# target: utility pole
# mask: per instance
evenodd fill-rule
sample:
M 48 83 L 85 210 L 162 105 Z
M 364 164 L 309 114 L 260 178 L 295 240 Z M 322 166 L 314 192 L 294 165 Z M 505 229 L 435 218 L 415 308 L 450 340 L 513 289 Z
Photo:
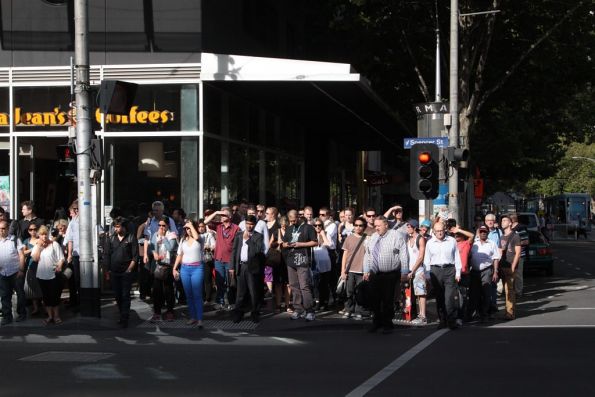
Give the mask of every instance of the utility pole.
M 98 268 L 95 266 L 93 252 L 91 182 L 91 147 L 92 125 L 91 121 L 92 109 L 90 98 L 89 60 L 88 41 L 88 0 L 75 0 L 74 4 L 75 32 L 75 70 L 76 82 L 75 91 L 76 115 L 77 188 L 79 213 L 79 238 L 81 315 L 89 317 L 100 317 L 100 296 Z
M 451 0 L 450 31 L 450 49 L 449 98 L 449 109 L 451 117 L 451 125 L 449 131 L 449 145 L 455 148 L 459 148 L 459 122 L 458 79 L 458 22 L 459 18 L 458 13 L 458 0 Z M 450 167 L 449 182 L 449 195 L 448 206 L 453 218 L 459 222 L 458 181 L 458 169 L 455 167 Z

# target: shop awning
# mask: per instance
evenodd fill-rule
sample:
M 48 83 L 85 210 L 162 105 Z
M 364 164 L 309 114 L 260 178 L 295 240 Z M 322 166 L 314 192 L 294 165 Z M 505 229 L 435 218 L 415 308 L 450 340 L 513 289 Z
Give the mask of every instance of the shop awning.
M 400 123 L 398 118 L 372 90 L 368 81 L 361 75 L 355 72 L 349 64 L 298 60 L 214 54 L 203 53 L 201 61 L 201 80 L 207 84 L 231 93 L 283 116 L 305 124 L 308 130 L 315 133 L 324 133 L 357 142 L 361 150 L 373 150 L 388 149 L 387 145 L 398 148 L 402 148 L 405 127 Z

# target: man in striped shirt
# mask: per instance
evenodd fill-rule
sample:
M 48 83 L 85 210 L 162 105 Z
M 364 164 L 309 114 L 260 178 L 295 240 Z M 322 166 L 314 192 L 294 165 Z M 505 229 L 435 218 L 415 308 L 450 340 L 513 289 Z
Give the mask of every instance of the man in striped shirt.
M 379 216 L 374 221 L 375 232 L 371 237 L 366 246 L 364 260 L 364 280 L 369 280 L 372 293 L 371 307 L 374 314 L 374 321 L 368 332 L 374 332 L 382 327 L 385 333 L 390 333 L 393 327 L 392 320 L 394 310 L 394 298 L 396 285 L 402 279 L 406 279 L 409 270 L 408 265 L 408 254 L 403 234 L 395 230 L 389 230 L 387 217 Z

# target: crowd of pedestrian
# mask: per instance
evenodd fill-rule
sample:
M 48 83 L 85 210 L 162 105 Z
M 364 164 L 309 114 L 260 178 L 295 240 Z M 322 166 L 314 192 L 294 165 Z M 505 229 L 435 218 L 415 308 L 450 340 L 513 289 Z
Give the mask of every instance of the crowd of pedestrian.
M 515 319 L 515 299 L 522 291 L 522 268 L 528 235 L 515 214 L 501 216 L 499 228 L 494 214 L 488 214 L 483 221 L 477 220 L 474 231 L 466 231 L 442 213 L 429 220 L 405 220 L 402 206 L 396 204 L 381 214 L 369 207 L 358 216 L 353 208 L 346 208 L 336 213 L 327 207 L 320 208 L 316 216 L 312 207 L 292 209 L 282 216 L 277 208 L 243 203 L 207 212 L 202 220 L 178 207 L 168 215 L 162 202 L 156 201 L 138 217 L 124 217 L 121 210 L 114 208 L 110 214 L 112 221 L 101 242 L 105 281 L 110 283 L 119 312 L 118 322 L 123 329 L 129 325 L 132 285 L 138 285 L 139 298 L 151 304 L 153 311 L 150 322 L 173 321 L 180 315 L 175 306 L 187 306 L 186 325 L 202 329 L 204 306 L 228 313 L 233 322 L 242 322 L 247 312 L 251 321 L 259 322 L 264 301 L 270 299 L 275 314 L 288 313 L 291 320 L 314 321 L 319 312 L 336 311 L 345 319 L 370 320 L 369 332 L 390 332 L 404 312 L 418 312 L 411 324 L 428 325 L 427 302 L 430 295 L 435 297 L 438 326 L 454 329 L 466 321 L 491 321 L 497 311 L 497 282 L 501 279 L 505 302 L 505 320 Z M 78 207 L 76 200 L 69 208 L 69 217 L 58 215 L 48 227 L 35 215 L 32 202 L 22 202 L 22 219 L 9 221 L 4 213 L 0 213 L 0 293 L 2 300 L 2 326 L 13 321 L 12 296 L 17 295 L 16 322 L 39 314 L 45 306 L 45 324 L 61 324 L 60 308 L 62 289 L 69 288 L 68 306 L 76 311 L 80 302 Z M 403 298 L 409 290 L 414 298 L 413 310 Z

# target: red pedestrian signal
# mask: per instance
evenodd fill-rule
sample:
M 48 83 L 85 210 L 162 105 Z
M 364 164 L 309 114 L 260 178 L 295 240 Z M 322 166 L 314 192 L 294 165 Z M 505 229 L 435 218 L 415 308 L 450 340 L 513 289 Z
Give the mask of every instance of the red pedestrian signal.
M 66 144 L 64 145 L 57 145 L 56 149 L 58 161 L 61 162 L 75 162 L 76 158 L 76 154 L 74 148 L 74 146 L 70 144 Z
M 416 144 L 411 147 L 410 162 L 410 193 L 413 199 L 422 200 L 434 199 L 438 196 L 439 172 L 439 149 L 437 145 L 433 144 Z

